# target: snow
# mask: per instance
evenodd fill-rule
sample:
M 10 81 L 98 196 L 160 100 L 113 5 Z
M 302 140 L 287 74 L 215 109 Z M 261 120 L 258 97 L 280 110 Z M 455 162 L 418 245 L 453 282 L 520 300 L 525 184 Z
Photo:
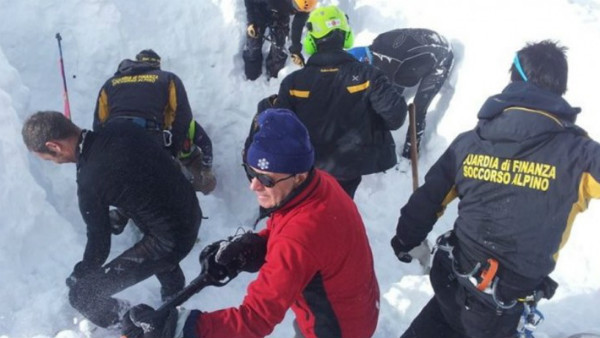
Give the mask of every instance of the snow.
M 198 252 L 207 244 L 235 233 L 239 227 L 250 228 L 257 206 L 240 165 L 240 151 L 258 100 L 277 91 L 281 79 L 297 68 L 290 61 L 277 80 L 244 81 L 241 56 L 245 26 L 245 12 L 242 0 L 170 1 L 147 0 L 143 2 L 106 0 L 39 0 L 17 1 L 0 0 L 0 219 L 0 281 L 0 337 L 56 337 L 69 338 L 113 334 L 102 330 L 91 333 L 79 314 L 69 306 L 64 281 L 82 254 L 85 243 L 85 228 L 77 206 L 74 164 L 58 166 L 27 154 L 19 132 L 25 117 L 38 110 L 62 110 L 62 82 L 59 71 L 56 32 L 61 34 L 73 122 L 90 129 L 97 91 L 123 58 L 132 58 L 141 49 L 152 48 L 163 57 L 163 69 L 177 73 L 185 83 L 194 114 L 212 138 L 215 154 L 215 171 L 220 184 L 211 196 L 198 195 L 206 218 L 200 231 L 200 242 L 182 264 L 189 282 L 199 273 Z M 356 35 L 356 45 L 366 45 L 380 32 L 403 27 L 428 27 L 448 37 L 455 47 L 456 65 L 449 83 L 444 87 L 437 106 L 432 106 L 419 166 L 420 179 L 457 134 L 474 126 L 478 109 L 487 97 L 497 93 L 508 83 L 508 71 L 514 52 L 530 41 L 554 39 L 569 47 L 569 89 L 565 97 L 571 104 L 584 108 L 577 122 L 599 140 L 597 81 L 600 77 L 595 46 L 600 40 L 600 0 L 409 1 L 371 0 L 321 0 L 322 5 L 337 4 L 347 12 Z M 432 295 L 427 276 L 421 276 L 418 263 L 405 264 L 398 262 L 389 246 L 400 210 L 412 191 L 411 174 L 389 169 L 388 173 L 366 176 L 354 199 L 361 212 L 371 241 L 382 298 L 381 313 L 375 337 L 399 337 Z M 600 207 L 593 201 L 588 211 L 577 218 L 569 241 L 552 276 L 560 285 L 554 298 L 539 305 L 547 320 L 536 331 L 536 337 L 563 337 L 575 332 L 600 332 L 600 256 L 596 252 Z M 207 288 L 184 305 L 209 311 L 239 305 L 253 276 L 245 273 L 223 288 Z M 154 277 L 118 294 L 134 303 L 160 304 L 158 281 Z M 139 235 L 129 226 L 122 236 L 114 237 L 111 258 L 135 242 Z M 456 215 L 456 203 L 451 204 L 430 235 L 430 240 L 451 227 Z M 270 337 L 293 337 L 290 313 L 276 328 Z M 400 150 L 407 126 L 393 133 Z

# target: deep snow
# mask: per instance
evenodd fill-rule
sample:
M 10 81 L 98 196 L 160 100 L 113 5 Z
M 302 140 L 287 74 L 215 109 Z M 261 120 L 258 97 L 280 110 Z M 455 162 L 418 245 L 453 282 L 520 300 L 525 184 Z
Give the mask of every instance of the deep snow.
M 0 274 L 3 285 L 0 289 L 0 337 L 84 337 L 72 320 L 82 318 L 69 306 L 64 280 L 81 256 L 85 243 L 85 229 L 77 205 L 74 165 L 57 166 L 29 155 L 21 141 L 20 129 L 25 117 L 38 110 L 62 110 L 62 87 L 55 34 L 61 32 L 73 121 L 82 127 L 90 128 L 97 91 L 123 58 L 131 58 L 141 49 L 152 48 L 162 56 L 164 69 L 177 73 L 185 83 L 194 114 L 212 138 L 215 154 L 215 171 L 220 184 L 211 196 L 199 196 L 202 209 L 209 218 L 202 223 L 200 243 L 182 263 L 189 281 L 199 273 L 198 252 L 203 246 L 252 224 L 256 204 L 240 166 L 240 151 L 258 100 L 277 91 L 280 79 L 297 68 L 290 62 L 277 79 L 247 82 L 242 75 L 241 49 L 245 30 L 245 12 L 242 0 L 169 1 L 67 0 L 38 0 L 16 1 L 0 0 L 0 222 Z M 401 0 L 322 0 L 322 4 L 337 4 L 348 14 L 356 35 L 356 45 L 366 45 L 380 32 L 403 27 L 432 28 L 452 40 L 457 61 L 451 79 L 443 89 L 439 104 L 431 109 L 420 162 L 420 179 L 457 133 L 473 127 L 479 107 L 487 97 L 500 91 L 506 85 L 512 54 L 530 40 L 554 39 L 569 47 L 570 79 L 566 100 L 584 109 L 577 122 L 599 141 L 597 83 L 600 73 L 594 47 L 600 40 L 600 0 L 411 1 Z M 396 260 L 388 243 L 394 232 L 400 209 L 411 193 L 411 174 L 392 170 L 364 178 L 355 199 L 367 226 L 382 294 L 382 307 L 376 337 L 398 337 L 432 295 L 427 277 L 421 275 L 417 264 L 404 265 Z M 554 298 L 539 305 L 547 320 L 538 328 L 537 337 L 562 337 L 578 331 L 600 331 L 600 256 L 595 251 L 600 232 L 596 223 L 600 215 L 599 203 L 591 202 L 590 210 L 577 218 L 569 243 L 563 250 L 556 270 L 551 276 L 561 284 Z M 212 310 L 239 304 L 253 275 L 243 274 L 224 288 L 208 288 L 187 302 L 185 307 Z M 119 294 L 127 300 L 159 305 L 158 282 L 152 278 Z M 137 235 L 129 226 L 122 236 L 114 237 L 112 257 L 134 242 Z M 436 225 L 430 239 L 451 227 L 456 214 L 455 202 Z M 292 337 L 290 314 L 270 337 Z M 407 126 L 393 133 L 400 150 Z M 92 335 L 108 334 L 101 329 Z

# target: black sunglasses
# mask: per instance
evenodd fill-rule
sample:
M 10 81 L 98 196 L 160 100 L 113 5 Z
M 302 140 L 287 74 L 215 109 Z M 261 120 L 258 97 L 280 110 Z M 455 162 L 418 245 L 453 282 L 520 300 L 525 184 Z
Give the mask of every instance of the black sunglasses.
M 266 174 L 262 174 L 257 172 L 251 167 L 247 164 L 242 164 L 245 171 L 247 177 L 250 182 L 255 178 L 264 186 L 270 188 L 274 187 L 278 183 L 296 176 L 295 174 L 276 180 Z

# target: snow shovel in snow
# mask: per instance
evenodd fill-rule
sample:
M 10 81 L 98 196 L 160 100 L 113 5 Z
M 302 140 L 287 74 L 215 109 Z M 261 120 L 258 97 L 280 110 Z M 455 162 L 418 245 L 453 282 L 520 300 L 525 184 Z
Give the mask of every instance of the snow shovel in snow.
M 157 309 L 157 312 L 166 313 L 172 309 L 182 304 L 194 295 L 199 292 L 207 286 L 215 286 L 220 287 L 227 284 L 238 275 L 239 270 L 226 267 L 215 262 L 215 256 L 219 248 L 219 241 L 204 248 L 199 255 L 199 259 L 201 267 L 201 274 L 193 280 L 183 289 Z

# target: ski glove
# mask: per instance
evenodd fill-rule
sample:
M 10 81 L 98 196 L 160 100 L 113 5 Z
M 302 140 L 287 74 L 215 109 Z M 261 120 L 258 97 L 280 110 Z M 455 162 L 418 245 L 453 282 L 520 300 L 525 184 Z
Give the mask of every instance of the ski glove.
M 201 174 L 199 178 L 200 181 L 198 185 L 199 186 L 198 191 L 202 192 L 205 196 L 209 194 L 216 188 L 217 182 L 216 178 L 211 168 L 212 167 L 203 167 L 202 171 L 201 169 Z
M 73 271 L 70 275 L 66 280 L 66 285 L 70 288 L 71 288 L 83 277 L 96 269 L 87 264 L 86 264 L 82 261 L 80 261 L 74 266 Z
M 247 29 L 247 33 L 248 37 L 253 38 L 257 38 L 258 36 L 258 29 L 253 25 L 255 24 L 248 24 Z
M 216 178 L 212 170 L 210 165 L 206 165 L 203 159 L 204 157 L 202 152 L 199 147 L 195 146 L 192 148 L 194 148 L 189 156 L 180 160 L 181 164 L 188 170 L 191 175 L 191 181 L 195 191 L 199 191 L 206 195 L 207 195 L 215 189 L 217 183 Z
M 302 47 L 298 45 L 293 45 L 289 47 L 290 56 L 294 64 L 298 65 L 298 66 L 302 67 L 305 65 L 305 61 L 303 56 L 301 52 Z
M 394 251 L 395 256 L 402 262 L 406 263 L 410 263 L 412 261 L 412 257 L 409 253 L 410 249 L 404 245 L 404 243 L 395 235 L 391 240 L 391 245 Z
M 257 272 L 264 263 L 266 252 L 266 239 L 252 232 L 248 232 L 233 237 L 229 237 L 227 241 L 222 242 L 215 256 L 215 261 L 231 270 L 253 272 Z
M 179 315 L 179 311 L 175 308 L 162 312 L 158 312 L 148 305 L 144 304 L 138 304 L 129 310 L 123 317 L 121 325 L 121 337 L 130 338 L 150 338 L 177 337 L 175 336 Z
M 223 265 L 216 262 L 215 257 L 221 246 L 226 244 L 226 240 L 221 240 L 212 243 L 205 247 L 201 252 L 199 258 L 203 273 L 205 273 L 211 278 L 213 282 L 219 283 L 235 277 L 240 270 L 235 269 L 231 270 L 227 267 Z

